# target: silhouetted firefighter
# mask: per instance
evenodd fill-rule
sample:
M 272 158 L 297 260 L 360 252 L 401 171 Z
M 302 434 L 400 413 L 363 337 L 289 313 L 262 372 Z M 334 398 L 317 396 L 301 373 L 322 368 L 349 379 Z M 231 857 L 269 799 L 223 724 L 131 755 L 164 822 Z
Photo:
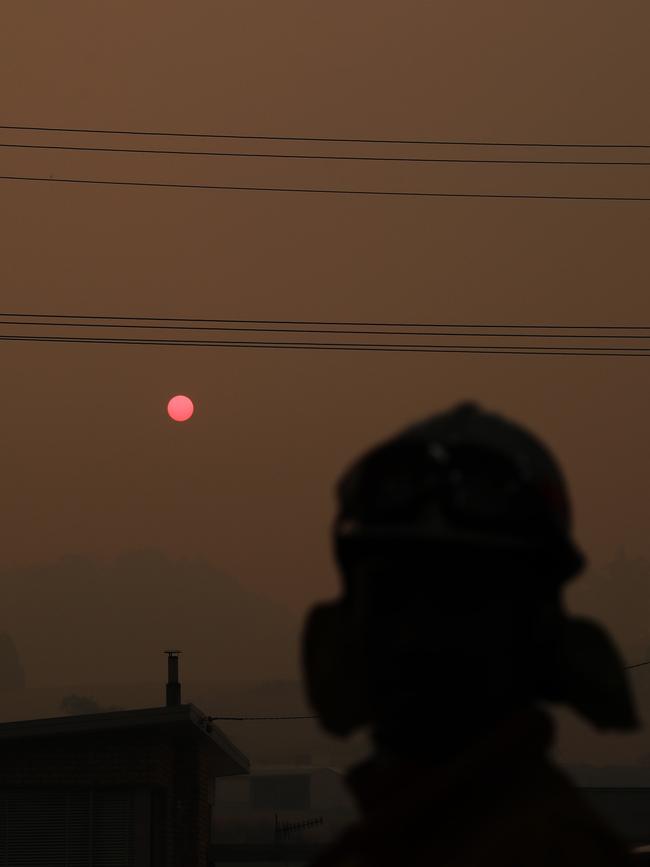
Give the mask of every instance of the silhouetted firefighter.
M 600 729 L 635 729 L 638 723 L 619 656 L 603 630 L 592 622 L 567 616 L 561 597 L 563 585 L 583 568 L 583 558 L 570 539 L 570 509 L 563 476 L 547 449 L 527 431 L 472 404 L 464 404 L 409 429 L 366 455 L 341 479 L 334 539 L 344 592 L 337 601 L 317 607 L 308 618 L 304 639 L 304 661 L 309 697 L 325 728 L 340 737 L 367 726 L 375 743 L 372 757 L 347 778 L 360 804 L 363 818 L 317 862 L 320 867 L 454 865 L 458 867 L 585 867 L 628 863 L 625 847 L 597 818 L 575 787 L 549 760 L 554 725 L 539 703 L 564 702 Z

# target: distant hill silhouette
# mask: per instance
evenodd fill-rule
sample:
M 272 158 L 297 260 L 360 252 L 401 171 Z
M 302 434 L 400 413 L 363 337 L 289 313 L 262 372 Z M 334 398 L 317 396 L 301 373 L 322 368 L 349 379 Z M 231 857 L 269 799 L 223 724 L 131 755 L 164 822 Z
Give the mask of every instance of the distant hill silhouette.
M 10 635 L 3 633 L 0 636 L 0 691 L 11 690 L 20 690 L 24 688 L 26 684 L 25 670 L 24 669 L 13 639 Z
M 103 706 L 91 696 L 79 695 L 74 693 L 64 696 L 61 702 L 59 708 L 63 713 L 71 715 L 80 715 L 117 711 L 124 710 L 121 707 L 112 705 L 108 706 Z
M 163 649 L 170 647 L 182 649 L 181 674 L 193 680 L 290 679 L 297 678 L 299 624 L 296 617 L 273 601 L 251 591 L 202 560 L 172 559 L 158 551 L 132 551 L 114 559 L 102 561 L 85 557 L 69 557 L 47 565 L 0 572 L 3 589 L 3 614 L 19 646 L 32 683 L 55 684 L 150 681 L 164 681 Z
M 619 548 L 613 560 L 601 567 L 592 567 L 567 587 L 567 596 L 571 609 L 578 613 L 593 617 L 607 627 L 629 665 L 650 658 L 650 561 L 642 557 L 627 556 L 623 548 Z

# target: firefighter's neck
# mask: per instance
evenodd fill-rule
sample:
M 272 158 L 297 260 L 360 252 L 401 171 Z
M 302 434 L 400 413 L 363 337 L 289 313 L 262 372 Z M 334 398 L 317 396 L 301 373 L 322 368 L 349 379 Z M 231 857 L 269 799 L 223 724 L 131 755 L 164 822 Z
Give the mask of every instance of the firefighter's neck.
M 420 723 L 407 719 L 386 721 L 376 725 L 373 732 L 374 754 L 377 761 L 383 765 L 415 760 L 431 765 L 444 765 L 450 763 L 492 733 L 515 714 L 527 710 L 522 705 L 513 705 L 482 712 L 467 713 L 446 717 L 428 718 Z

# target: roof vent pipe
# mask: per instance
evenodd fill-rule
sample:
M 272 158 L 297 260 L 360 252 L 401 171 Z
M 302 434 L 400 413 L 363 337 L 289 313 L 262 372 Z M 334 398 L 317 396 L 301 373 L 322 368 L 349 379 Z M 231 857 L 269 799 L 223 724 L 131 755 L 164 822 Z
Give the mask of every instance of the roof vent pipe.
M 181 685 L 179 681 L 179 657 L 180 651 L 174 650 L 167 650 L 168 662 L 168 678 L 166 686 L 166 707 L 173 707 L 180 706 L 181 702 Z

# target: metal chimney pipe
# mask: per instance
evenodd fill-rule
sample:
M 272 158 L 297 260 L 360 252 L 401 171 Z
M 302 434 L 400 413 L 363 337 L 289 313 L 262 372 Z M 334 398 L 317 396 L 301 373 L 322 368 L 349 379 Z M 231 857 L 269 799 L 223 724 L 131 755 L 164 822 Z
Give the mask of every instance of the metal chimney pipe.
M 168 680 L 166 686 L 166 707 L 179 706 L 181 703 L 181 686 L 179 680 L 179 657 L 180 651 L 174 650 L 165 651 L 168 656 Z

